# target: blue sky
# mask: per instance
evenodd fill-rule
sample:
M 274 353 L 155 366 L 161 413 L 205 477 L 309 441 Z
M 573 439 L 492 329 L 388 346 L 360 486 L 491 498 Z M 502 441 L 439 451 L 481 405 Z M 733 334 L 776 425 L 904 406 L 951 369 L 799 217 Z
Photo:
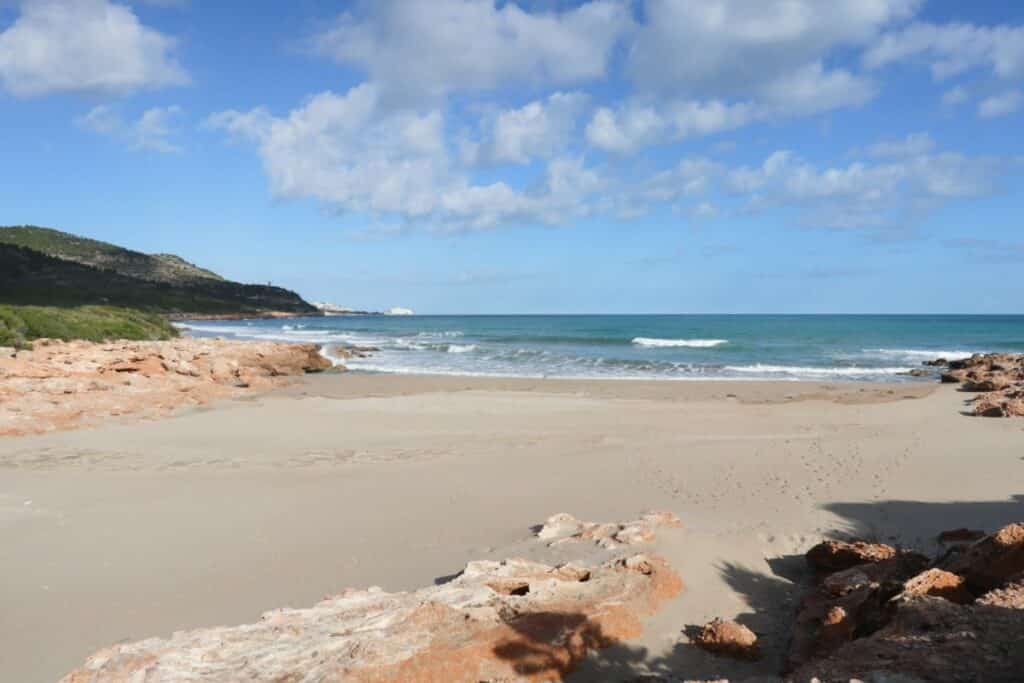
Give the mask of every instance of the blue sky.
M 286 285 L 313 299 L 369 308 L 408 306 L 426 312 L 1024 312 L 1022 205 L 1024 173 L 1024 10 L 1015 3 L 900 0 L 577 0 L 380 0 L 346 3 L 63 0 L 0 0 L 0 223 L 47 225 L 152 252 L 171 251 L 233 278 Z

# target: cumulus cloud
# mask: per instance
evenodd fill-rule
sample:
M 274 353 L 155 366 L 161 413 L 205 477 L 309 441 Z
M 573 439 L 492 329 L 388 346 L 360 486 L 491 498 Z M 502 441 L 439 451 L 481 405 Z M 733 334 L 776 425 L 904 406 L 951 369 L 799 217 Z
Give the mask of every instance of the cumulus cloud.
M 917 59 L 928 64 L 934 78 L 939 81 L 977 68 L 989 69 L 999 78 L 1012 79 L 1024 77 L 1024 27 L 1003 25 L 987 27 L 964 23 L 937 24 L 918 22 L 904 29 L 886 35 L 864 55 L 864 64 L 870 68 L 877 68 L 893 63 Z
M 632 26 L 628 5 L 617 0 L 593 0 L 563 11 L 528 12 L 514 3 L 499 3 L 494 0 L 362 0 L 354 11 L 341 14 L 332 28 L 314 38 L 315 50 L 341 63 L 358 66 L 392 95 L 439 96 L 457 90 L 488 90 L 512 82 L 561 85 L 604 77 L 613 45 Z
M 451 229 L 481 229 L 516 220 L 555 224 L 587 212 L 586 197 L 598 189 L 600 180 L 596 172 L 585 167 L 581 159 L 555 158 L 548 163 L 545 179 L 527 192 L 503 182 L 476 185 L 451 157 L 443 132 L 443 118 L 439 109 L 412 110 L 383 107 L 380 88 L 365 83 L 341 95 L 330 92 L 320 93 L 284 117 L 276 117 L 263 109 L 221 112 L 209 117 L 206 124 L 257 144 L 274 195 L 286 198 L 314 198 L 340 210 L 390 214 L 409 220 L 431 222 Z
M 743 166 L 729 171 L 726 181 L 728 188 L 737 194 L 746 195 L 756 207 L 789 206 L 803 210 L 805 223 L 823 227 L 846 228 L 897 227 L 952 199 L 983 196 L 992 193 L 1003 162 L 993 157 L 973 157 L 957 153 L 933 151 L 930 139 L 912 136 L 904 140 L 876 145 L 872 149 L 875 156 L 888 157 L 878 162 L 856 161 L 845 166 L 820 168 L 789 151 L 775 152 L 758 167 Z
M 777 79 L 785 78 L 818 62 L 824 54 L 837 47 L 864 44 L 890 22 L 910 16 L 921 3 L 917 0 L 837 0 L 825 3 L 814 0 L 709 0 L 705 2 L 690 2 L 686 0 L 648 0 L 644 4 L 645 23 L 638 31 L 626 66 L 632 78 L 643 88 L 655 91 L 683 92 L 700 97 L 745 96 L 767 84 L 778 89 Z
M 182 114 L 181 107 L 174 106 L 150 108 L 142 113 L 136 120 L 126 120 L 110 105 L 99 105 L 77 119 L 76 124 L 89 131 L 123 141 L 133 149 L 170 153 L 180 152 L 182 148 L 171 140 L 175 132 L 174 120 Z
M 482 140 L 462 140 L 462 158 L 468 163 L 486 163 L 490 162 L 524 164 L 536 158 L 548 159 L 561 154 L 574 140 L 577 123 L 589 100 L 588 96 L 579 92 L 557 92 L 542 100 L 535 100 L 519 108 L 503 110 L 483 124 L 484 131 Z
M 0 81 L 7 90 L 19 97 L 28 97 L 57 92 L 84 92 L 123 93 L 149 87 L 187 84 L 189 80 L 187 73 L 173 57 L 174 39 L 143 25 L 130 8 L 104 0 L 25 0 L 14 23 L 0 34 Z
M 648 103 L 629 101 L 616 107 L 601 107 L 596 110 L 586 128 L 585 135 L 589 144 L 602 150 L 619 153 L 632 153 L 645 146 L 668 141 L 678 141 L 694 135 L 706 135 L 741 127 L 761 115 L 756 107 L 748 103 L 728 104 L 719 100 L 701 101 L 677 101 Z
M 1016 112 L 1024 101 L 1024 95 L 1018 90 L 1011 90 L 983 99 L 978 106 L 978 115 L 983 118 L 993 118 L 1007 115 Z

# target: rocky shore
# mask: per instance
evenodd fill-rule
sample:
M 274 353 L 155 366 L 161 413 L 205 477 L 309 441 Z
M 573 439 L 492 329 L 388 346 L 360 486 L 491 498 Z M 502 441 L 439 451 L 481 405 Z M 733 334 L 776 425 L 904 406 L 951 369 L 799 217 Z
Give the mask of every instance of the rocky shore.
M 169 638 L 118 644 L 98 652 L 62 679 L 62 683 L 117 683 L 131 681 L 392 681 L 415 682 L 562 681 L 591 653 L 625 643 L 643 632 L 643 619 L 683 592 L 683 580 L 656 551 L 659 532 L 682 526 L 674 514 L 659 511 L 626 523 L 590 523 L 562 513 L 536 528 L 536 541 L 547 546 L 592 551 L 587 560 L 550 564 L 522 559 L 471 562 L 456 576 L 439 579 L 433 587 L 392 594 L 378 588 L 345 590 L 309 608 L 271 610 L 255 624 L 177 632 Z M 784 671 L 760 671 L 756 681 L 848 683 L 855 681 L 984 681 L 991 683 L 1018 681 L 1024 659 L 1024 523 L 1014 523 L 989 534 L 979 530 L 953 529 L 938 536 L 938 555 L 930 558 L 914 550 L 866 541 L 823 541 L 806 552 L 805 590 L 789 620 L 779 623 L 790 643 Z M 716 618 L 701 628 L 692 627 L 691 643 L 723 659 L 754 663 L 761 658 L 757 634 L 743 624 Z M 683 669 L 639 677 L 648 683 L 678 683 L 695 680 Z
M 317 345 L 185 338 L 168 341 L 95 343 L 75 341 L 36 340 L 31 350 L 0 349 L 0 435 L 23 435 L 83 426 L 116 416 L 156 417 L 178 408 L 204 404 L 215 399 L 248 395 L 271 389 L 298 375 L 330 369 L 333 364 L 320 353 Z
M 988 417 L 1001 417 L 1024 416 L 1024 354 L 1002 354 L 976 354 L 966 359 L 949 361 L 942 359 L 931 361 L 926 364 L 946 369 L 941 376 L 942 383 L 959 384 L 962 391 L 980 393 L 972 402 L 971 414 Z
M 641 617 L 652 614 L 684 588 L 680 579 L 661 557 L 626 551 L 593 565 L 577 562 L 552 565 L 521 559 L 470 562 L 459 574 L 414 592 L 388 593 L 378 588 L 346 590 L 306 609 L 282 609 L 266 613 L 256 624 L 179 632 L 167 639 L 152 639 L 114 646 L 91 655 L 82 667 L 65 676 L 61 683 L 109 683 L 135 681 L 201 681 L 229 683 L 252 681 L 446 682 L 511 681 L 560 681 L 589 653 L 638 636 L 642 630 Z M 653 540 L 659 527 L 680 525 L 671 513 L 652 513 L 627 524 L 589 524 L 564 514 L 553 516 L 538 534 L 538 539 L 587 546 L 606 540 L 618 549 Z

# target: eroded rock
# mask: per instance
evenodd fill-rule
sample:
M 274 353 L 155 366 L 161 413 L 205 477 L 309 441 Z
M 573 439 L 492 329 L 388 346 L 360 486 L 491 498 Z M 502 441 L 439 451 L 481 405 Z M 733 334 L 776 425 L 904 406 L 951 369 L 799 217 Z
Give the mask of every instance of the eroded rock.
M 234 683 L 239 681 L 402 682 L 561 681 L 588 652 L 637 636 L 641 630 L 640 617 L 652 612 L 683 588 L 680 579 L 659 557 L 635 556 L 582 571 L 521 560 L 471 562 L 454 581 L 408 593 L 388 593 L 378 589 L 344 591 L 309 608 L 269 611 L 256 624 L 178 632 L 167 639 L 152 639 L 112 646 L 89 657 L 83 666 L 64 677 L 62 683 L 124 683 L 140 681 L 202 681 L 210 683 Z
M 296 375 L 325 370 L 333 366 L 314 345 L 184 338 L 169 341 L 92 343 L 38 340 L 32 350 L 25 350 L 12 357 L 0 357 L 0 435 L 37 433 L 89 424 L 113 415 L 157 416 L 180 406 L 205 403 L 211 400 L 270 388 Z
M 883 544 L 870 543 L 862 541 L 848 542 L 829 540 L 818 544 L 809 550 L 805 556 L 809 566 L 818 571 L 831 572 L 847 569 L 864 563 L 877 562 L 895 557 L 897 552 L 893 547 Z
M 660 511 L 653 511 L 644 514 L 640 519 L 624 523 L 598 523 L 582 521 L 567 513 L 559 513 L 548 518 L 537 534 L 538 538 L 549 541 L 548 545 L 552 546 L 574 542 L 589 541 L 609 550 L 618 548 L 624 545 L 632 545 L 653 540 L 657 529 L 662 527 L 673 528 L 681 527 L 681 523 L 677 516 L 670 512 Z
M 757 659 L 760 655 L 757 643 L 757 636 L 747 627 L 734 621 L 727 621 L 717 618 L 702 627 L 700 631 L 695 637 L 693 642 L 704 650 L 717 654 L 740 659 Z

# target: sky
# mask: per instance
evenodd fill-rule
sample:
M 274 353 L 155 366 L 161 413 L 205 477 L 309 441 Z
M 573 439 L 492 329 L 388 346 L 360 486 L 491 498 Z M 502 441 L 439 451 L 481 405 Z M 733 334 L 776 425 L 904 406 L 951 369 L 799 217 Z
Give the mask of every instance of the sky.
M 0 0 L 0 223 L 45 225 L 148 252 L 172 252 L 233 279 L 286 285 L 308 298 L 368 309 L 406 306 L 423 313 L 1024 313 L 1024 118 L 1024 6 L 1016 2 L 939 0 L 362 0 L 351 2 L 232 0 Z

